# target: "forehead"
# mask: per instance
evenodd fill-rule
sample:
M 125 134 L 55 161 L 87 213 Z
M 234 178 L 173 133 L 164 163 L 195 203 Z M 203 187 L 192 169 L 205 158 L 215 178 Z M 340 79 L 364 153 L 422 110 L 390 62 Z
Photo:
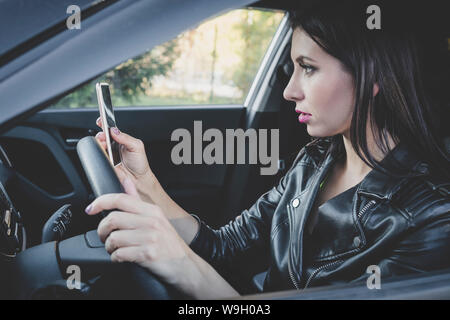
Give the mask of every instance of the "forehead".
M 306 32 L 299 28 L 295 28 L 292 35 L 291 57 L 294 61 L 300 55 L 312 58 L 312 59 L 317 60 L 327 54 L 313 39 L 312 40 Z

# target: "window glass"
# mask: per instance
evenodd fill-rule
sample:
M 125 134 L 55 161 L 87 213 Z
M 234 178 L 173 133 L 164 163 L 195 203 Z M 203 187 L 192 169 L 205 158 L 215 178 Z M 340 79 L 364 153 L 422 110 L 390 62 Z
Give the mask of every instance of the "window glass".
M 216 104 L 243 104 L 264 55 L 284 15 L 282 11 L 275 11 L 248 9 L 237 9 L 211 19 L 138 57 L 130 59 L 91 82 L 58 101 L 52 108 L 73 108 L 96 107 L 95 82 L 106 82 L 110 84 L 114 107 L 139 106 L 187 105 Z

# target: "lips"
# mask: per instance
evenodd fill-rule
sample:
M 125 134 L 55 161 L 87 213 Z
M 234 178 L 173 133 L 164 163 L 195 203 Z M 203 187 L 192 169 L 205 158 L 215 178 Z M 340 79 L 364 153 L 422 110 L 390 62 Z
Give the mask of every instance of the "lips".
M 298 118 L 298 119 L 300 123 L 304 123 L 308 122 L 312 115 L 312 114 L 304 112 L 300 110 L 298 110 L 296 109 L 295 111 L 300 114 Z

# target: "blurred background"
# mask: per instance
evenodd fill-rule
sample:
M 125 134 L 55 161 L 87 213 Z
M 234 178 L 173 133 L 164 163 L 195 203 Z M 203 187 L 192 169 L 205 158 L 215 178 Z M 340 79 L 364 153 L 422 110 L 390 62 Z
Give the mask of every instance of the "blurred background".
M 112 102 L 115 107 L 144 106 L 218 104 L 243 104 L 262 59 L 284 15 L 283 11 L 247 9 L 238 9 L 210 19 L 194 28 L 163 44 L 154 48 L 142 55 L 127 61 L 58 101 L 50 108 L 81 108 L 98 107 L 94 87 L 95 82 L 105 81 L 111 85 Z

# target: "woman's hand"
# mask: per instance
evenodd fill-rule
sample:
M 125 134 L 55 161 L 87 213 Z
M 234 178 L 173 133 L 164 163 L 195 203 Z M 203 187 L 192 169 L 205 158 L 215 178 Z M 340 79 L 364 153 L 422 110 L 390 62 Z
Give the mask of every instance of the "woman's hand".
M 164 213 L 165 217 L 170 219 L 178 232 L 187 243 L 191 241 L 195 235 L 198 229 L 198 222 L 177 204 L 172 199 L 165 191 L 162 187 L 150 168 L 146 155 L 145 149 L 142 141 L 120 131 L 116 128 L 111 128 L 110 132 L 112 139 L 121 145 L 122 162 L 115 166 L 115 170 L 123 187 L 125 179 L 130 179 L 132 183 L 136 188 L 141 199 L 151 204 L 157 205 Z M 100 132 L 95 136 L 101 146 L 106 150 L 106 138 L 104 132 Z M 101 122 L 99 117 L 96 124 L 101 128 Z
M 141 201 L 135 188 L 129 179 L 125 179 L 124 184 L 127 194 L 108 194 L 99 197 L 87 207 L 86 211 L 90 216 L 106 210 L 116 209 L 101 221 L 97 230 L 101 241 L 105 243 L 105 247 L 114 262 L 133 262 L 149 270 L 166 282 L 178 286 L 183 280 L 180 276 L 185 277 L 187 273 L 196 274 L 195 265 L 190 257 L 193 253 L 176 231 L 158 206 Z
M 106 250 L 111 254 L 111 260 L 115 262 L 129 262 L 136 263 L 152 272 L 163 281 L 176 287 L 182 292 L 194 298 L 203 299 L 215 299 L 239 295 L 209 264 L 194 253 L 173 227 L 160 207 L 140 200 L 137 189 L 129 178 L 125 178 L 123 183 L 126 194 L 107 194 L 99 197 L 86 208 L 86 213 L 93 215 L 106 210 L 114 210 L 100 222 L 97 231 L 101 240 L 105 245 Z
M 110 137 L 120 145 L 120 149 L 122 161 L 115 166 L 115 170 L 122 184 L 125 179 L 128 178 L 134 183 L 142 199 L 150 203 L 154 203 L 151 196 L 152 189 L 159 184 L 150 167 L 147 158 L 144 145 L 142 141 L 120 131 L 116 128 L 110 128 Z M 106 150 L 107 149 L 105 132 L 99 132 L 95 137 L 102 147 Z M 99 117 L 95 123 L 101 128 L 101 122 Z

